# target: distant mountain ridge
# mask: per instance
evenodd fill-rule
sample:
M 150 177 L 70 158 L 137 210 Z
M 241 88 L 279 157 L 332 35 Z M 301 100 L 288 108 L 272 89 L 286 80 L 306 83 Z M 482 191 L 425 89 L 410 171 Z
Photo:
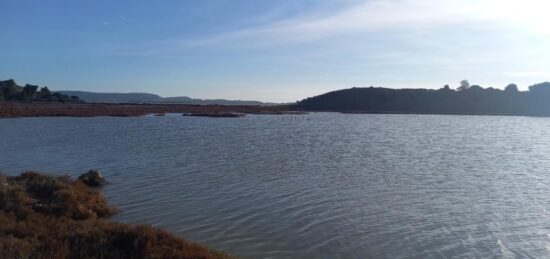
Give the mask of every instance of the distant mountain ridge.
M 197 99 L 184 96 L 176 97 L 162 97 L 156 94 L 144 93 L 104 93 L 81 91 L 56 91 L 66 95 L 77 96 L 82 100 L 86 102 L 99 103 L 145 103 L 186 104 L 209 105 L 217 104 L 218 105 L 279 105 L 275 103 L 268 103 L 257 101 L 236 100 L 216 99 Z

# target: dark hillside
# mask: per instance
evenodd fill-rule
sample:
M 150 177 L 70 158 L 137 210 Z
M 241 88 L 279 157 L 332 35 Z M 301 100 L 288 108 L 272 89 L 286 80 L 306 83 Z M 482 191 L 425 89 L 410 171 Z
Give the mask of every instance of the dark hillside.
M 370 87 L 366 88 L 353 88 L 335 91 L 302 100 L 296 104 L 301 109 L 311 111 L 365 112 L 366 113 L 412 113 L 445 114 L 526 115 L 539 115 L 546 116 L 550 115 L 550 83 L 543 83 L 529 87 L 530 91 L 520 92 L 515 85 L 510 85 L 504 90 L 489 88 L 485 89 L 475 85 L 460 91 L 452 90 L 447 87 L 438 90 L 418 89 L 395 89 Z

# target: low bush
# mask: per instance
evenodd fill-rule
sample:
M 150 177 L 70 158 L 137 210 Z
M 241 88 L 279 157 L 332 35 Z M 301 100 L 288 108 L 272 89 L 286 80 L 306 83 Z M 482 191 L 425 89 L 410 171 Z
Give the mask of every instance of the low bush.
M 117 210 L 109 205 L 100 192 L 78 181 L 73 180 L 68 177 L 55 177 L 29 172 L 16 177 L 0 175 L 0 258 L 231 258 L 226 254 L 211 250 L 205 247 L 179 238 L 165 231 L 144 225 L 134 226 L 110 221 L 109 219 Z

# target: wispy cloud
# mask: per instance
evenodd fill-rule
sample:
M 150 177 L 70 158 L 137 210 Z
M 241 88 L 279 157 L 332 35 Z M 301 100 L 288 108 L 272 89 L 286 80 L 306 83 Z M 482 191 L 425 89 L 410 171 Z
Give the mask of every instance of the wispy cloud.
M 524 30 L 543 35 L 550 35 L 550 17 L 544 13 L 550 9 L 550 4 L 545 1 L 535 0 L 514 1 L 509 0 L 372 0 L 370 1 L 359 1 L 345 9 L 334 13 L 321 12 L 305 13 L 300 16 L 288 19 L 275 21 L 265 24 L 209 35 L 194 37 L 163 39 L 121 48 L 119 53 L 148 55 L 176 51 L 184 51 L 189 49 L 206 47 L 223 48 L 243 48 L 273 46 L 285 46 L 348 37 L 367 36 L 371 33 L 383 32 L 418 35 L 439 28 L 447 28 L 452 30 L 454 26 L 463 26 L 473 28 L 515 28 L 519 30 Z
M 482 23 L 498 23 L 509 26 L 518 25 L 524 25 L 528 27 L 544 30 L 549 19 L 539 10 L 547 10 L 548 5 L 542 1 L 520 1 L 464 0 L 379 0 L 367 2 L 353 6 L 349 9 L 333 15 L 320 17 L 314 14 L 310 14 L 299 18 L 276 22 L 268 25 L 231 32 L 208 38 L 204 42 L 224 40 L 233 40 L 243 38 L 256 38 L 274 41 L 291 42 L 298 42 L 316 40 L 324 38 L 364 32 L 386 30 L 403 30 L 408 31 L 426 29 L 445 26 L 474 24 L 478 26 Z

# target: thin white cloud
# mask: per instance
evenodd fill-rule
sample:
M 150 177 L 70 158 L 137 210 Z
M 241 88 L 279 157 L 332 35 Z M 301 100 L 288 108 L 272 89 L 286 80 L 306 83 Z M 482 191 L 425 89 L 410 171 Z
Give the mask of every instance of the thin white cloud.
M 408 37 L 415 41 L 421 41 L 423 36 L 428 36 L 433 30 L 446 30 L 450 32 L 459 28 L 473 28 L 477 30 L 498 30 L 511 32 L 520 31 L 543 37 L 547 40 L 550 35 L 550 17 L 544 13 L 550 9 L 550 2 L 543 0 L 525 0 L 521 1 L 509 0 L 372 0 L 370 1 L 359 1 L 345 9 L 331 13 L 325 11 L 317 13 L 305 13 L 300 16 L 267 24 L 210 35 L 194 37 L 164 39 L 127 46 L 123 46 L 116 49 L 117 53 L 127 55 L 157 55 L 170 54 L 192 50 L 198 48 L 237 49 L 254 47 L 285 46 L 291 46 L 296 44 L 321 43 L 325 40 L 329 42 L 333 39 L 369 37 L 373 33 L 397 34 L 401 37 Z
M 507 0 L 375 0 L 362 2 L 342 11 L 330 15 L 306 14 L 301 17 L 275 22 L 262 26 L 253 27 L 206 37 L 201 39 L 179 41 L 180 45 L 188 47 L 236 42 L 238 46 L 261 45 L 277 43 L 299 43 L 354 34 L 391 30 L 395 30 L 403 32 L 414 32 L 438 28 L 461 25 L 468 25 L 474 27 L 495 26 L 513 28 L 532 31 L 534 33 L 549 34 L 550 17 L 544 13 L 550 9 L 550 2 L 535 0 L 513 1 Z

